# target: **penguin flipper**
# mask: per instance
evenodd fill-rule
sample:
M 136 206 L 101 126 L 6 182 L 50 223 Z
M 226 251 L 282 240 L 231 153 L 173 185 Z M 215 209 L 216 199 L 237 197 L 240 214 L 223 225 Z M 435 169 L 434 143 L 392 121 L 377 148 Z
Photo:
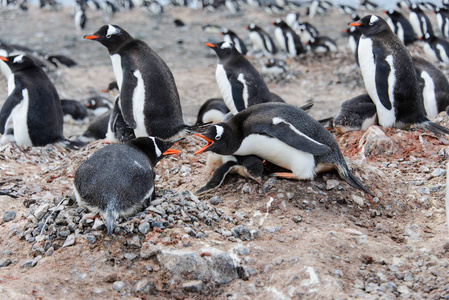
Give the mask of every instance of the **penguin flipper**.
M 243 95 L 244 91 L 244 87 L 243 83 L 233 76 L 231 76 L 228 78 L 231 85 L 232 96 L 233 98 L 234 104 L 236 108 L 239 112 L 246 108 L 244 101 Z
M 375 67 L 376 65 L 375 76 L 376 88 L 379 99 L 382 104 L 386 109 L 391 110 L 392 106 L 389 96 L 389 84 L 388 80 L 391 69 L 390 64 L 386 60 L 381 48 L 376 48 L 374 52 L 375 58 Z
M 136 88 L 138 83 L 138 79 L 134 76 L 132 70 L 128 69 L 123 70 L 124 74 L 128 75 L 123 77 L 122 85 L 120 89 L 120 103 L 121 111 L 123 118 L 126 123 L 130 128 L 135 129 L 137 126 L 136 122 L 134 118 L 133 109 L 133 100 L 134 92 Z
M 268 126 L 266 125 L 262 125 L 255 128 L 257 133 L 268 135 L 273 137 L 283 142 L 296 149 L 309 153 L 313 155 L 323 155 L 331 151 L 330 147 L 319 142 L 309 137 L 305 134 L 301 132 L 291 124 L 279 118 L 274 118 L 272 124 Z
M 199 195 L 210 191 L 221 186 L 226 176 L 231 170 L 233 166 L 237 164 L 237 162 L 235 161 L 229 161 L 223 164 L 215 170 L 211 178 L 206 184 L 206 185 L 196 191 L 196 194 Z
M 6 100 L 2 107 L 0 111 L 0 134 L 5 134 L 5 129 L 6 123 L 12 111 L 16 105 L 20 103 L 23 99 L 23 94 L 17 89 L 21 87 L 17 87 L 18 82 L 16 80 L 16 87 L 15 89 Z M 26 119 L 26 116 L 22 116 L 25 117 Z

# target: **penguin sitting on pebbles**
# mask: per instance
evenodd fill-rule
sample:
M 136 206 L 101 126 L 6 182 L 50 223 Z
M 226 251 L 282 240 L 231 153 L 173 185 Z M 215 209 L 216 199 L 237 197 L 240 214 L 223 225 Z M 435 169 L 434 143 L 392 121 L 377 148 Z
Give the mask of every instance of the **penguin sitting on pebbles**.
M 362 33 L 359 43 L 358 55 L 361 72 L 367 92 L 376 106 L 379 124 L 384 127 L 395 127 L 401 129 L 413 124 L 437 134 L 449 134 L 449 129 L 430 121 L 426 116 L 421 91 L 411 55 L 402 42 L 392 31 L 386 21 L 375 15 L 364 16 L 360 21 L 349 24 L 360 29 Z
M 333 126 L 337 132 L 343 133 L 351 131 L 365 130 L 369 127 L 377 124 L 377 113 L 375 105 L 371 99 L 368 94 L 363 94 L 350 99 L 343 102 L 339 111 L 333 119 Z
M 196 152 L 196 154 L 208 151 L 223 155 L 255 155 L 269 162 L 292 171 L 294 173 L 275 173 L 280 177 L 295 179 L 313 179 L 316 173 L 325 171 L 335 168 L 343 179 L 351 185 L 369 194 L 373 195 L 350 171 L 339 148 L 338 144 L 331 134 L 318 122 L 301 109 L 295 106 L 282 103 L 263 103 L 248 107 L 227 121 L 212 126 L 203 134 L 194 134 L 206 140 L 207 144 Z
M 224 116 L 230 111 L 222 98 L 211 98 L 206 101 L 200 108 L 199 112 L 198 112 L 196 124 L 200 125 L 208 123 L 217 123 L 223 120 Z
M 177 150 L 169 149 L 175 142 L 164 141 L 153 137 L 140 137 L 125 143 L 112 144 L 100 149 L 96 152 L 76 170 L 73 187 L 78 204 L 94 213 L 100 213 L 105 222 L 108 235 L 112 235 L 118 216 L 128 216 L 145 207 L 149 206 L 151 201 L 155 198 L 155 167 L 158 161 L 167 155 L 181 152 Z
M 144 42 L 134 38 L 121 27 L 114 25 L 104 25 L 96 33 L 84 36 L 85 39 L 98 41 L 108 49 L 112 63 L 114 72 L 120 92 L 118 106 L 125 122 L 133 130 L 136 137 L 143 136 L 154 136 L 162 139 L 169 140 L 185 135 L 187 131 L 194 128 L 183 123 L 182 110 L 177 89 L 173 75 L 166 63 Z

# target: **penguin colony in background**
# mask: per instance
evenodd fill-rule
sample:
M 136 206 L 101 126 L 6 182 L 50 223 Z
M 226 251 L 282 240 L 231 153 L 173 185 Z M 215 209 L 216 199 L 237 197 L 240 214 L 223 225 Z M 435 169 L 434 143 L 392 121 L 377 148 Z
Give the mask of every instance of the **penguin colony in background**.
M 78 101 L 60 100 L 57 91 L 43 70 L 48 67 L 47 61 L 55 66 L 77 66 L 66 58 L 54 55 L 43 60 L 28 49 L 26 54 L 14 55 L 19 47 L 0 42 L 1 71 L 8 80 L 8 97 L 0 112 L 1 143 L 14 142 L 26 146 L 42 146 L 48 144 L 59 144 L 74 148 L 96 139 L 108 139 L 118 143 L 105 146 L 90 157 L 75 171 L 74 192 L 79 205 L 99 214 L 104 218 L 109 236 L 113 233 L 118 216 L 128 216 L 149 205 L 155 194 L 155 166 L 164 156 L 181 152 L 169 148 L 191 132 L 206 141 L 206 145 L 197 151 L 198 156 L 203 152 L 213 153 L 207 157 L 215 169 L 207 183 L 196 192 L 200 194 L 213 191 L 222 185 L 228 173 L 236 173 L 261 184 L 265 163 L 272 163 L 287 170 L 273 174 L 281 178 L 311 180 L 319 173 L 335 169 L 348 184 L 372 196 L 374 192 L 363 184 L 349 169 L 336 141 L 330 132 L 306 112 L 313 104 L 301 108 L 285 103 L 282 98 L 270 92 L 264 78 L 247 56 L 266 59 L 265 69 L 272 68 L 272 73 L 288 72 L 288 61 L 312 53 L 329 53 L 338 51 L 335 41 L 319 32 L 311 23 L 302 21 L 298 13 L 272 17 L 273 23 L 259 24 L 251 23 L 247 26 L 249 45 L 230 28 L 217 27 L 216 32 L 222 34 L 223 41 L 205 43 L 218 57 L 215 75 L 220 97 L 207 99 L 199 111 L 195 125 L 185 125 L 175 80 L 167 64 L 144 42 L 133 37 L 118 25 L 105 25 L 93 34 L 84 35 L 84 39 L 97 41 L 107 48 L 116 82 L 106 89 L 116 100 L 100 95 L 89 97 L 81 107 Z M 449 63 L 447 40 L 447 6 L 434 8 L 442 38 L 438 37 L 420 6 L 412 6 L 408 20 L 400 10 L 386 11 L 386 22 L 381 16 L 369 14 L 360 19 L 354 16 L 349 28 L 350 42 L 367 92 L 343 102 L 340 111 L 333 119 L 334 128 L 340 132 L 363 130 L 373 125 L 403 128 L 414 125 L 438 134 L 448 134 L 449 130 L 431 121 L 439 112 L 447 110 L 449 103 L 449 84 L 443 73 L 429 61 L 410 55 L 406 45 L 420 42 L 427 56 L 436 61 Z M 131 0 L 121 2 L 91 0 L 77 4 L 74 24 L 81 31 L 86 23 L 85 9 L 104 8 L 110 18 L 117 10 L 132 9 L 134 5 Z M 87 113 L 97 116 L 77 142 L 67 140 L 62 134 L 63 114 L 69 114 L 76 120 L 84 119 Z M 233 14 L 241 14 L 240 3 L 233 1 L 218 5 L 212 1 L 205 3 L 189 1 L 191 8 L 213 10 L 225 7 Z M 308 20 L 333 8 L 328 2 L 315 0 L 310 3 Z M 378 9 L 374 1 L 361 1 L 360 5 L 367 11 Z M 340 5 L 343 14 L 352 14 L 356 8 Z M 287 11 L 287 7 L 271 5 L 269 11 Z M 249 5 L 260 6 L 265 4 L 253 0 Z M 176 20 L 184 29 L 189 29 L 181 20 Z M 149 7 L 152 1 L 143 1 L 143 5 Z

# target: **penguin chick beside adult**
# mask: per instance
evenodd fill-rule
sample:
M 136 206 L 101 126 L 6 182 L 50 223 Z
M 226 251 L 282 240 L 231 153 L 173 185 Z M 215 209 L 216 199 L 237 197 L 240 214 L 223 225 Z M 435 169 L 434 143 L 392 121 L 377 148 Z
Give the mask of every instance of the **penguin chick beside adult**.
M 368 94 L 363 94 L 350 99 L 343 102 L 339 111 L 333 119 L 333 126 L 337 132 L 343 133 L 351 131 L 365 130 L 369 127 L 377 124 L 377 114 L 375 105 L 371 99 Z
M 248 107 L 227 121 L 212 126 L 203 134 L 194 134 L 206 140 L 207 144 L 196 152 L 196 154 L 208 151 L 223 155 L 255 155 L 281 167 L 291 170 L 294 173 L 278 173 L 277 175 L 287 178 L 306 179 L 313 179 L 316 173 L 325 171 L 335 168 L 343 179 L 351 185 L 369 194 L 373 195 L 349 170 L 335 138 L 317 121 L 301 109 L 295 106 L 283 103 L 263 103 Z
M 364 82 L 367 92 L 376 106 L 379 124 L 384 127 L 391 127 L 404 128 L 409 125 L 415 124 L 436 134 L 449 134 L 449 129 L 432 122 L 426 117 L 420 87 L 411 56 L 403 43 L 392 31 L 386 21 L 375 15 L 364 16 L 359 22 L 353 22 L 349 25 L 358 27 L 362 33 L 359 43 L 358 53 L 359 63 Z
M 240 53 L 235 48 L 232 44 L 225 42 L 221 42 L 216 44 L 206 43 L 206 45 L 215 51 L 219 59 L 216 70 L 216 78 L 219 89 L 228 108 L 233 115 L 252 105 L 260 103 L 280 101 L 278 97 L 273 96 L 264 82 L 263 78 L 250 62 Z
M 155 167 L 158 161 L 167 155 L 181 152 L 177 150 L 169 149 L 176 141 L 165 141 L 152 137 L 140 137 L 125 143 L 112 144 L 100 149 L 79 166 L 75 173 L 73 188 L 78 205 L 86 208 L 94 213 L 100 213 L 105 221 L 108 235 L 112 235 L 118 216 L 128 216 L 145 207 L 149 206 L 155 195 Z
M 177 89 L 174 78 L 168 66 L 145 42 L 134 38 L 122 28 L 116 25 L 104 25 L 96 33 L 84 36 L 85 39 L 98 41 L 107 48 L 111 59 L 114 72 L 120 92 L 119 107 L 125 122 L 133 130 L 136 137 L 143 136 L 153 136 L 168 140 L 184 135 L 188 129 L 193 129 L 183 123 L 182 110 Z
M 13 141 L 22 146 L 44 146 L 48 144 L 68 141 L 63 136 L 63 112 L 60 99 L 55 87 L 46 74 L 30 57 L 23 55 L 15 55 L 17 56 L 0 57 L 10 70 L 11 73 L 8 79 L 8 96 L 3 105 L 0 111 L 0 132 L 3 136 L 0 140 L 0 144 Z M 4 134 L 13 132 L 13 137 L 9 134 Z

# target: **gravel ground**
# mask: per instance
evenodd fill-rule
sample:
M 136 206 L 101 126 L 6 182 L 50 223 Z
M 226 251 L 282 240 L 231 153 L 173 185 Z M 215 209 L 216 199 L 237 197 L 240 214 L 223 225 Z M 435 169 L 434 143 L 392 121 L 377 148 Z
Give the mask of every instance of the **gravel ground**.
M 374 126 L 365 131 L 335 135 L 351 169 L 377 197 L 372 197 L 347 185 L 335 172 L 317 176 L 313 181 L 293 181 L 273 178 L 268 167 L 261 185 L 235 175 L 228 176 L 222 186 L 212 193 L 200 196 L 193 193 L 210 178 L 205 154 L 193 154 L 203 143 L 192 135 L 176 146 L 183 153 L 163 159 L 157 166 L 157 199 L 145 210 L 127 219 L 121 219 L 112 237 L 107 236 L 101 219 L 78 207 L 73 201 L 72 190 L 73 175 L 77 167 L 103 145 L 99 140 L 76 152 L 54 146 L 27 149 L 8 144 L 0 147 L 0 190 L 11 195 L 0 195 L 0 294 L 11 299 L 133 298 L 276 299 L 305 298 L 340 299 L 449 298 L 449 255 L 448 232 L 444 204 L 448 139 L 413 128 L 405 131 Z M 226 10 L 208 13 L 181 8 L 168 8 L 164 16 L 157 17 L 140 10 L 117 14 L 111 21 L 144 40 L 163 57 L 172 70 L 178 86 L 186 123 L 193 123 L 200 106 L 205 100 L 220 95 L 214 77 L 217 59 L 203 42 L 219 40 L 218 34 L 202 32 L 201 25 L 211 23 L 229 27 L 245 38 L 247 33 L 244 27 L 253 21 L 267 27 L 277 16 L 245 7 L 240 15 L 232 16 Z M 85 32 L 75 32 L 71 10 L 41 11 L 31 8 L 29 12 L 1 11 L 1 38 L 11 43 L 22 44 L 45 53 L 69 55 L 79 63 L 75 68 L 51 69 L 50 75 L 62 98 L 70 98 L 82 101 L 101 92 L 114 77 L 106 49 L 98 43 L 83 40 L 82 35 L 96 31 L 103 23 L 101 12 L 88 11 L 90 19 Z M 331 55 L 307 55 L 288 61 L 290 73 L 282 78 L 266 78 L 271 91 L 280 95 L 289 103 L 301 105 L 312 99 L 315 104 L 310 113 L 318 119 L 337 113 L 341 102 L 364 92 L 363 82 L 341 33 L 350 19 L 336 12 L 310 21 L 337 42 L 341 51 Z M 81 134 L 87 126 L 68 121 L 65 126 L 65 136 Z M 172 21 L 178 17 L 190 26 L 187 30 L 175 28 Z M 6 99 L 6 80 L 1 78 L 0 99 Z M 449 118 L 443 113 L 435 121 L 449 127 Z M 422 46 L 418 44 L 411 47 L 413 54 L 422 54 Z M 251 58 L 260 70 L 264 61 Z M 438 65 L 446 74 L 448 67 Z

